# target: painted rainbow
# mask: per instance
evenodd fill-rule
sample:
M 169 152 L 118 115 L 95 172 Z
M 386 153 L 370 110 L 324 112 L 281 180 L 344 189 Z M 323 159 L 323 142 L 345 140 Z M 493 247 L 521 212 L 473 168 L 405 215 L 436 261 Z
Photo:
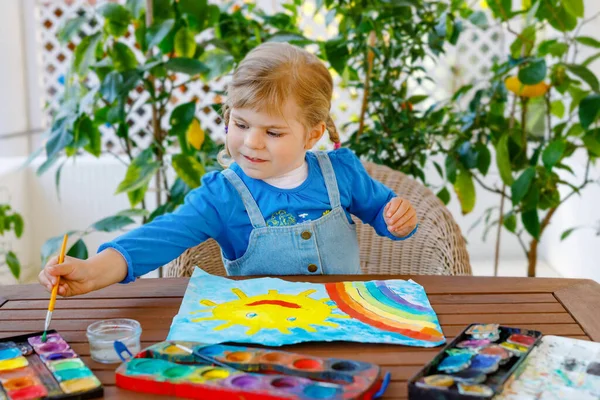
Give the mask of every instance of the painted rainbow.
M 385 281 L 370 281 L 368 282 L 349 282 L 329 283 L 325 284 L 329 296 L 335 302 L 339 309 L 351 317 L 364 323 L 386 331 L 397 333 L 413 339 L 431 342 L 439 342 L 445 340 L 439 326 L 435 312 L 430 308 L 411 303 L 397 294 L 386 285 Z

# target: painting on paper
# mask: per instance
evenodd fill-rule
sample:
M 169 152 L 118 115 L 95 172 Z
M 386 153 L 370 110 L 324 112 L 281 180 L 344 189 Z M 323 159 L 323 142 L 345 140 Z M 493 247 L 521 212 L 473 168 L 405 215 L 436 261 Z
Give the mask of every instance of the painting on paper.
M 197 268 L 190 281 L 178 313 L 174 318 L 167 340 L 199 341 L 205 343 L 235 342 L 240 343 L 252 343 L 275 346 L 311 341 L 348 341 L 370 343 L 385 343 L 427 347 L 437 346 L 446 343 L 436 315 L 429 302 L 423 287 L 412 281 L 399 280 L 342 282 L 324 284 L 300 282 L 289 282 L 275 278 L 261 278 L 236 281 L 211 275 Z

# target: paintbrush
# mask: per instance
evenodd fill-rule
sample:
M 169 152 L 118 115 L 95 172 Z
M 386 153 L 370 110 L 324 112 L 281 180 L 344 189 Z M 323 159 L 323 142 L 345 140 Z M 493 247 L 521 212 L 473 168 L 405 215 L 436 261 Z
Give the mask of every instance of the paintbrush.
M 199 358 L 208 363 L 217 365 L 222 367 L 225 368 L 238 369 L 234 367 L 216 360 L 209 356 L 201 354 L 199 351 L 195 351 L 187 347 L 180 344 L 175 344 L 175 346 L 189 353 L 190 354 L 194 354 L 194 356 Z
M 53 287 L 46 317 L 45 322 L 44 328 L 44 332 L 42 336 L 42 342 L 46 342 L 47 331 L 49 327 L 52 316 L 54 309 L 57 295 L 60 282 L 60 276 L 58 276 L 56 283 Z M 64 261 L 66 249 L 68 238 L 68 234 L 65 234 L 63 240 L 59 257 L 58 262 L 59 265 L 63 263 Z

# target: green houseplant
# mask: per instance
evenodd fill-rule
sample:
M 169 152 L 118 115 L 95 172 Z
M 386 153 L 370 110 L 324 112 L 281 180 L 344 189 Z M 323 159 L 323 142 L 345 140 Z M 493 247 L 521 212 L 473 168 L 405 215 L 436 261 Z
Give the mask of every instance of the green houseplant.
M 12 210 L 11 206 L 8 204 L 0 204 L 0 237 L 4 236 L 11 232 L 18 238 L 22 236 L 24 228 L 24 224 L 22 216 L 18 213 Z M 13 251 L 7 250 L 0 248 L 0 267 L 7 266 L 11 272 L 15 279 L 19 279 L 21 271 L 21 265 L 16 255 Z
M 527 274 L 535 277 L 539 241 L 558 209 L 574 195 L 581 195 L 583 189 L 593 182 L 590 176 L 590 169 L 600 154 L 600 131 L 597 126 L 600 101 L 598 77 L 587 67 L 599 54 L 584 60 L 579 60 L 578 53 L 582 45 L 600 50 L 600 42 L 593 38 L 579 35 L 581 28 L 596 18 L 585 19 L 582 0 L 539 0 L 523 1 L 520 8 L 513 9 L 510 1 L 490 0 L 488 3 L 495 21 L 502 23 L 513 38 L 508 54 L 494 66 L 489 84 L 477 90 L 470 86 L 460 90 L 471 95 L 471 100 L 466 110 L 457 110 L 452 118 L 465 122 L 447 154 L 446 173 L 461 202 L 463 211 L 469 212 L 475 204 L 475 181 L 483 188 L 499 196 L 499 206 L 488 210 L 484 219 L 489 228 L 497 226 L 496 251 L 496 269 L 498 264 L 500 236 L 503 229 L 517 236 L 528 261 Z M 500 185 L 495 186 L 485 183 L 486 170 L 481 168 L 481 159 L 489 160 L 489 149 L 494 153 L 501 181 Z M 586 165 L 584 176 L 576 176 L 568 163 L 575 162 L 578 152 Z M 512 28 L 518 25 L 523 26 L 518 31 Z M 568 236 L 572 230 L 568 230 L 562 237 Z M 525 232 L 530 238 L 528 244 Z

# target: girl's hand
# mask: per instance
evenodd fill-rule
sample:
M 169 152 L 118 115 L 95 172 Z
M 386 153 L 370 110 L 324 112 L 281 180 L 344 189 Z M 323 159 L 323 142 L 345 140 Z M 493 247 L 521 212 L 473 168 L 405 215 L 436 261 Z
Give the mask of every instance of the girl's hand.
M 62 264 L 58 264 L 58 257 L 53 257 L 39 274 L 38 279 L 41 285 L 45 287 L 50 292 L 60 275 L 60 281 L 58 291 L 59 295 L 65 297 L 79 295 L 103 288 L 110 285 L 121 281 L 126 277 L 128 270 L 127 263 L 121 254 L 112 248 L 108 248 L 86 260 L 79 259 L 67 256 Z
M 39 282 L 50 292 L 60 275 L 60 281 L 58 291 L 59 296 L 66 297 L 88 293 L 94 289 L 94 285 L 93 278 L 90 274 L 88 263 L 84 260 L 66 256 L 63 264 L 58 264 L 58 257 L 54 257 L 47 263 L 45 267 L 40 273 L 38 277 Z
M 384 213 L 384 219 L 387 225 L 388 230 L 396 237 L 404 237 L 410 234 L 415 228 L 417 224 L 417 217 L 416 212 L 408 200 L 397 197 L 395 197 L 385 206 Z

